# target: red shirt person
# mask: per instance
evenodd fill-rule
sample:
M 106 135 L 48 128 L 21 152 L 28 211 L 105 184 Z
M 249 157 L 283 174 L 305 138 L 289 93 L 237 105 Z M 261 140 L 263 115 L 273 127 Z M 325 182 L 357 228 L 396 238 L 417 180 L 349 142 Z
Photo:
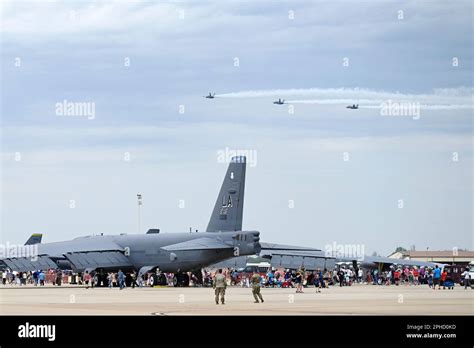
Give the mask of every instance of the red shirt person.
M 444 281 L 446 280 L 447 276 L 447 273 L 444 269 L 441 275 L 441 281 L 445 282 Z

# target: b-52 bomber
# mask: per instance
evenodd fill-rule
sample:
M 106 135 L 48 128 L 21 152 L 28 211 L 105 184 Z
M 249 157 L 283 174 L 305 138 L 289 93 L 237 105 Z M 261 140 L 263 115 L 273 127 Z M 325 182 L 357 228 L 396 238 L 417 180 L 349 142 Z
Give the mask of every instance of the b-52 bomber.
M 36 258 L 17 257 L 0 259 L 0 268 L 22 271 L 44 270 L 53 268 L 69 269 L 78 272 L 117 270 L 130 271 L 139 270 L 139 275 L 158 269 L 162 272 L 180 274 L 190 271 L 195 271 L 214 263 L 237 256 L 258 254 L 261 249 L 259 231 L 242 231 L 242 220 L 246 164 L 246 157 L 237 155 L 231 159 L 221 188 L 213 209 L 206 232 L 190 233 L 159 233 L 159 229 L 151 229 L 146 234 L 122 235 L 107 235 L 85 236 L 67 241 L 40 244 L 41 238 L 28 239 L 28 248 L 33 243 L 38 245 L 38 254 Z

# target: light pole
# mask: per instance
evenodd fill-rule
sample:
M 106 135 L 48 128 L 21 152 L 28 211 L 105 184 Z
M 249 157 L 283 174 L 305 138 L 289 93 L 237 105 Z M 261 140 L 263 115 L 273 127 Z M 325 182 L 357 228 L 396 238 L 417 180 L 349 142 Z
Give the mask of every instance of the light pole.
M 140 233 L 141 227 L 141 210 L 140 208 L 142 204 L 142 196 L 141 194 L 137 194 L 138 205 L 137 208 L 138 206 L 137 227 L 138 231 L 136 232 Z

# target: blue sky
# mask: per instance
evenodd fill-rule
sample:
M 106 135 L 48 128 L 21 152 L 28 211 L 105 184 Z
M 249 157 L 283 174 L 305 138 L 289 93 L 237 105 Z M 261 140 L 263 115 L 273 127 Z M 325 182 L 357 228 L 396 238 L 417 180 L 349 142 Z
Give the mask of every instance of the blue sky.
M 473 65 L 472 1 L 459 1 L 452 5 L 440 1 L 338 1 L 259 1 L 202 2 L 80 1 L 2 1 L 1 25 L 2 171 L 1 241 L 22 242 L 32 233 L 45 233 L 44 241 L 62 240 L 86 234 L 137 233 L 136 192 L 143 193 L 142 229 L 159 228 L 167 232 L 187 231 L 190 226 L 204 231 L 227 165 L 217 161 L 217 151 L 227 148 L 254 150 L 258 155 L 257 166 L 248 168 L 244 222 L 245 229 L 259 229 L 265 241 L 321 247 L 334 242 L 365 244 L 366 251 L 387 254 L 398 246 L 436 249 L 473 248 L 472 118 L 473 84 Z M 377 105 L 390 100 L 422 104 L 420 118 L 381 115 Z M 64 101 L 95 103 L 95 117 L 66 117 L 55 114 L 55 105 Z M 293 102 L 294 114 L 287 107 L 271 104 L 280 97 Z M 346 110 L 346 102 L 362 104 L 359 110 Z M 218 93 L 213 101 L 201 97 L 209 92 Z M 403 209 L 397 208 L 400 198 L 404 203 Z M 345 152 L 349 153 L 349 161 L 342 160 Z M 124 161 L 124 153 L 130 154 L 130 161 Z M 184 200 L 185 208 L 179 208 L 179 200 Z M 459 161 L 451 160 L 455 151 Z

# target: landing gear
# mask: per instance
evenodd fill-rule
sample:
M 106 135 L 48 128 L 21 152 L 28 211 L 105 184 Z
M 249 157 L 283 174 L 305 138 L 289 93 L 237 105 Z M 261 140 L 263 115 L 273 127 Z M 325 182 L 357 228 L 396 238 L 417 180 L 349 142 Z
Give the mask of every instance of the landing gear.
M 203 278 L 201 270 L 190 273 L 191 274 L 191 279 L 194 287 L 199 286 L 199 287 L 203 286 Z
M 173 286 L 176 287 L 188 287 L 189 285 L 189 277 L 187 273 L 176 273 L 173 278 Z
M 163 273 L 162 273 L 158 276 L 157 285 L 164 286 L 168 285 L 167 284 L 167 279 L 165 274 Z

